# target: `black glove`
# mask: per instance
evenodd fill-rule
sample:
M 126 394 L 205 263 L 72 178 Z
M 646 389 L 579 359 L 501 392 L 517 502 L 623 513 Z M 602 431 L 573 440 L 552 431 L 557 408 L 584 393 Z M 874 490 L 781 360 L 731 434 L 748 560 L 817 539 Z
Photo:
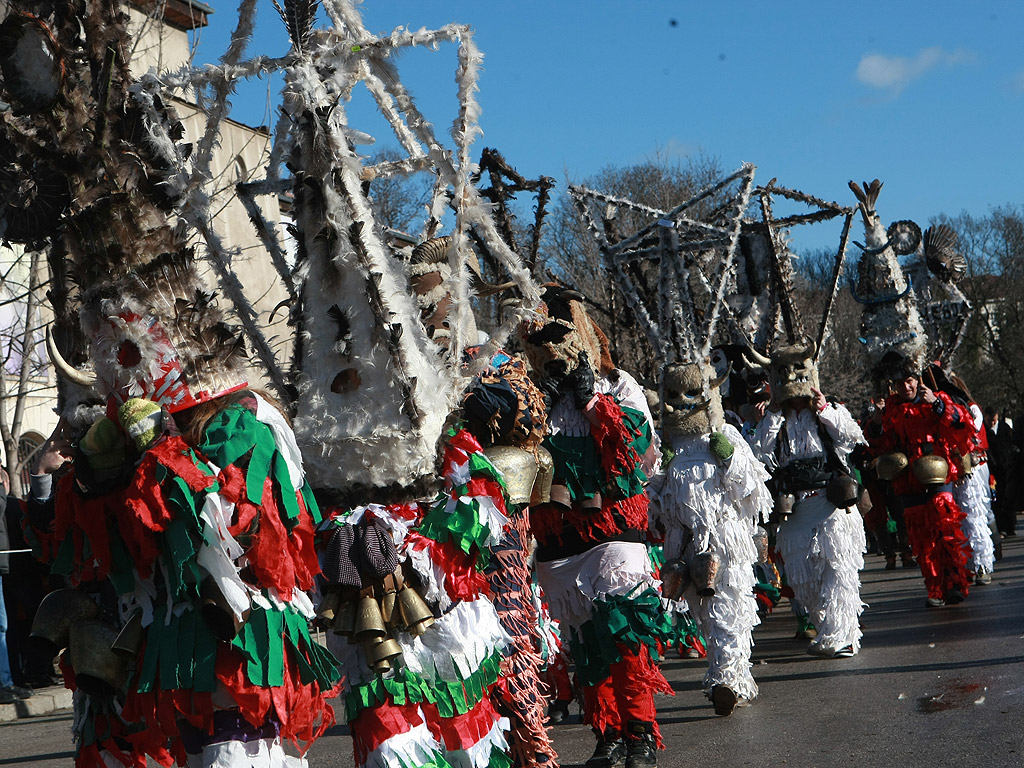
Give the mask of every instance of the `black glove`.
M 589 358 L 586 352 L 580 352 L 578 359 L 578 364 L 562 381 L 561 390 L 563 394 L 572 395 L 574 403 L 578 409 L 582 410 L 594 395 L 595 377 L 589 362 Z

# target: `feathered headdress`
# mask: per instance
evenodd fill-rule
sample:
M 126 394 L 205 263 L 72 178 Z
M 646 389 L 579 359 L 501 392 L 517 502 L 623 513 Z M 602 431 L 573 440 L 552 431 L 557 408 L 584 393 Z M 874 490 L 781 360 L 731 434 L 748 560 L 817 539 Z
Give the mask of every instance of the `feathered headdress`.
M 244 348 L 237 331 L 226 323 L 200 278 L 183 230 L 170 224 L 175 194 L 167 185 L 169 164 L 154 138 L 159 135 L 181 139 L 181 124 L 159 99 L 144 109 L 134 97 L 126 52 L 131 50 L 124 14 L 117 3 L 101 2 L 42 17 L 13 12 L 0 27 L 3 96 L 16 107 L 0 114 L 0 156 L 19 158 L 0 171 L 6 207 L 0 210 L 0 226 L 6 238 L 33 246 L 50 245 L 54 284 L 50 294 L 60 338 L 72 358 L 91 362 L 95 374 L 83 376 L 70 370 L 51 338 L 49 346 L 54 363 L 80 384 L 95 384 L 99 395 L 119 403 L 139 395 L 175 408 L 186 407 L 244 383 Z

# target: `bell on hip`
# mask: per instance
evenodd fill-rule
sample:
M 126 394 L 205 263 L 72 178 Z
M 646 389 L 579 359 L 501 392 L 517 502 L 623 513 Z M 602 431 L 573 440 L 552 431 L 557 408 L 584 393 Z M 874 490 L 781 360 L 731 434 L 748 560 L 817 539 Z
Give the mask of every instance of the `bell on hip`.
M 698 597 L 710 597 L 716 594 L 715 588 L 720 567 L 720 559 L 718 555 L 712 552 L 704 552 L 695 556 L 691 563 L 691 575 Z
M 356 601 L 347 600 L 340 603 L 335 615 L 332 629 L 335 634 L 350 637 L 354 637 L 356 630 L 356 619 L 357 605 Z
M 434 622 L 433 614 L 429 607 L 419 594 L 412 587 L 405 586 L 398 594 L 398 605 L 401 612 L 402 622 L 411 634 L 418 636 L 423 634 Z
M 507 488 L 510 502 L 514 504 L 526 504 L 530 502 L 531 494 L 538 471 L 537 461 L 533 455 L 524 449 L 513 446 L 491 446 L 484 450 L 485 455 L 500 472 Z
M 328 591 L 323 594 L 319 605 L 316 612 L 317 617 L 328 625 L 333 624 L 340 604 L 340 597 L 337 591 Z
M 93 600 L 83 593 L 73 589 L 61 589 L 48 593 L 41 602 L 34 617 L 30 633 L 30 640 L 43 653 L 52 658 L 68 645 L 70 627 L 77 622 L 94 618 L 98 615 L 98 609 Z
M 754 543 L 757 554 L 757 562 L 763 564 L 768 562 L 769 552 L 769 539 L 768 532 L 762 527 L 758 526 L 753 536 Z
M 387 627 L 396 627 L 400 622 L 401 618 L 397 603 L 397 590 L 393 589 L 385 589 L 380 603 L 382 616 Z
M 359 599 L 355 622 L 355 637 L 360 640 L 366 640 L 376 637 L 382 637 L 386 635 L 386 627 L 379 604 L 372 596 L 366 595 Z
M 401 647 L 395 639 L 390 637 L 386 637 L 378 642 L 371 641 L 367 643 L 366 653 L 368 664 L 377 672 L 387 672 L 391 667 L 394 659 L 401 655 L 402 651 Z
M 689 583 L 689 570 L 687 564 L 680 558 L 673 558 L 665 563 L 662 567 L 660 573 L 662 584 L 662 595 L 666 598 L 672 600 L 679 600 Z
M 76 684 L 79 689 L 88 694 L 95 695 L 111 694 L 121 688 L 128 679 L 128 661 L 113 651 L 112 646 L 117 639 L 118 633 L 114 628 L 100 621 L 92 619 L 77 623 L 70 629 L 68 646 L 71 664 L 75 672 Z
M 776 495 L 775 503 L 775 507 L 778 514 L 785 518 L 792 514 L 795 506 L 796 500 L 794 495 L 789 493 L 780 493 Z
M 219 640 L 227 642 L 235 639 L 250 611 L 246 610 L 240 620 L 235 614 L 214 579 L 207 579 L 201 584 L 200 593 L 203 602 L 201 610 L 202 618 L 213 635 Z
M 919 482 L 926 487 L 946 484 L 949 471 L 949 464 L 943 457 L 933 454 L 921 456 L 912 463 L 912 472 Z
M 111 651 L 129 661 L 136 657 L 143 641 L 144 631 L 141 611 L 135 611 L 122 628 L 111 646 Z
M 549 451 L 542 447 L 538 447 L 536 457 L 538 469 L 530 501 L 531 505 L 550 502 L 554 471 L 553 459 Z
M 880 456 L 875 460 L 875 467 L 876 473 L 879 478 L 887 481 L 895 479 L 900 474 L 908 467 L 909 463 L 906 455 L 899 452 L 891 452 Z

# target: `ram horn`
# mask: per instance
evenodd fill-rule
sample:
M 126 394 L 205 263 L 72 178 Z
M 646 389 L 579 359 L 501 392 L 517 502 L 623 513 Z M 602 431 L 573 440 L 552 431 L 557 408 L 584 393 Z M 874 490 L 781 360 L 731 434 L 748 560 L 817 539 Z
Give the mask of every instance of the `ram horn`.
M 771 362 L 770 358 L 757 351 L 751 344 L 746 344 L 748 353 L 749 351 L 750 360 L 758 366 L 766 368 L 770 366 Z M 743 356 L 747 356 L 745 352 Z
M 58 374 L 70 382 L 85 388 L 93 388 L 96 383 L 96 378 L 83 373 L 72 366 L 62 357 L 55 344 L 52 337 L 51 328 L 47 326 L 45 342 L 48 356 Z
M 724 372 L 718 377 L 710 381 L 709 385 L 710 389 L 718 389 L 728 378 L 732 371 L 732 365 L 730 362 L 725 372 Z

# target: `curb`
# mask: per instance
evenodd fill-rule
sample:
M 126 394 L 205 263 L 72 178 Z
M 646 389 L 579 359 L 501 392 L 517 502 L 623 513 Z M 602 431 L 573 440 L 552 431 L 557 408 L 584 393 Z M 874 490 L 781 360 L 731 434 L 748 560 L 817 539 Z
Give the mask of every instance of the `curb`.
M 44 716 L 62 710 L 70 710 L 72 706 L 72 691 L 60 686 L 35 689 L 32 697 L 12 703 L 0 705 L 0 723 L 13 721 L 24 718 Z

